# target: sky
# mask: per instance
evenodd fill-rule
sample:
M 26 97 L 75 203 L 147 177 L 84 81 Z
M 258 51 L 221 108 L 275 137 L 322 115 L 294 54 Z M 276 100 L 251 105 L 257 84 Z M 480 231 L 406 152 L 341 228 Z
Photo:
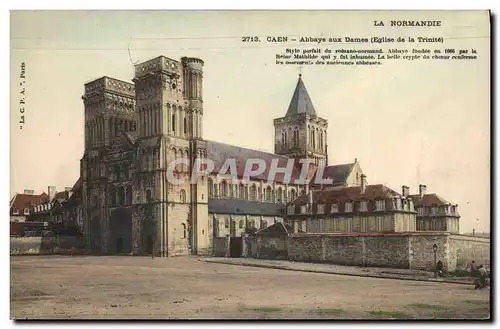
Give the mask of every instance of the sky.
M 302 68 L 302 77 L 318 115 L 328 120 L 329 164 L 348 163 L 357 158 L 370 184 L 385 184 L 400 193 L 402 185 L 409 185 L 412 193 L 418 193 L 418 184 L 426 184 L 428 193 L 436 193 L 459 206 L 461 232 L 489 232 L 490 212 L 490 32 L 488 12 L 484 11 L 472 12 L 347 12 L 320 11 L 302 12 L 246 12 L 76 11 L 27 11 L 11 13 L 11 178 L 11 195 L 29 188 L 38 193 L 53 185 L 59 190 L 74 184 L 79 176 L 79 163 L 84 151 L 84 109 L 81 97 L 85 83 L 106 75 L 131 82 L 134 64 L 162 55 L 175 59 L 185 56 L 199 57 L 204 61 L 204 138 L 260 150 L 272 152 L 274 147 L 273 119 L 285 115 L 298 78 L 299 67 L 276 65 L 274 55 L 295 44 L 241 43 L 242 36 L 357 37 L 397 37 L 401 36 L 444 37 L 444 44 L 423 43 L 382 45 L 384 49 L 440 48 L 477 49 L 478 60 L 387 61 L 382 66 L 307 66 Z M 440 28 L 415 28 L 373 27 L 373 20 L 441 20 Z M 19 130 L 20 66 L 24 61 L 26 78 L 25 125 Z M 380 45 L 329 45 L 330 49 L 344 48 L 374 48 Z M 319 46 L 310 44 L 299 49 Z

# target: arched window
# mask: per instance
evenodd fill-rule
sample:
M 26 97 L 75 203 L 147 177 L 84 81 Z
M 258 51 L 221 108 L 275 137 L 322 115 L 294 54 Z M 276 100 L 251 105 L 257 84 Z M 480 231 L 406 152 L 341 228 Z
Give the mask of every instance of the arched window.
M 296 193 L 295 189 L 292 189 L 290 192 L 290 200 L 288 201 L 292 201 L 296 199 Z
M 230 183 L 228 184 L 229 196 L 229 197 L 233 198 L 234 196 L 234 185 Z
M 305 190 L 303 189 L 300 190 L 300 195 L 305 195 Z
M 281 187 L 279 187 L 277 191 L 276 201 L 278 202 L 282 202 L 283 198 L 283 191 Z
M 129 176 L 130 174 L 128 165 L 125 165 L 123 169 L 124 173 L 124 178 L 125 180 L 129 180 L 130 177 Z
M 225 228 L 228 229 L 229 227 L 229 221 L 226 217 L 224 224 L 225 222 Z
M 241 220 L 239 222 L 239 227 L 241 230 L 244 226 L 244 222 L 245 221 Z
M 320 137 L 319 141 L 320 145 L 320 150 L 322 150 L 323 152 L 324 148 L 323 133 L 322 129 L 320 132 Z
M 118 201 L 119 205 L 124 205 L 125 203 L 125 191 L 123 186 L 120 186 L 118 189 Z
M 214 187 L 212 179 L 209 178 L 208 181 L 208 195 L 209 197 L 213 197 L 213 185 Z
M 183 235 L 183 239 L 186 239 L 187 237 L 187 229 L 186 224 L 182 223 L 181 223 Z
M 254 200 L 254 202 L 257 198 L 257 189 L 255 184 L 254 183 L 251 187 L 250 192 L 250 200 Z
M 269 185 L 266 189 L 266 201 L 271 202 L 272 202 L 272 189 Z
M 285 148 L 288 148 L 288 135 L 286 131 L 284 133 L 284 139 L 285 139 L 283 144 Z
M 180 171 L 183 171 L 184 167 L 184 164 L 182 162 L 178 162 L 176 166 L 176 169 Z M 184 154 L 183 150 L 179 150 L 179 159 L 184 159 Z
M 214 197 L 218 197 L 220 192 L 218 188 L 219 186 L 218 184 L 214 182 L 213 185 L 213 195 Z
M 176 127 L 176 108 L 175 106 L 172 108 L 171 123 L 172 132 L 175 133 Z
M 115 165 L 114 168 L 115 175 L 116 179 L 116 181 L 120 181 L 121 179 L 121 175 L 119 174 L 121 174 L 119 165 Z
M 293 132 L 291 127 L 289 127 L 288 130 L 287 138 L 289 139 L 287 141 L 288 147 L 293 146 Z
M 226 181 L 222 181 L 221 186 L 221 190 L 220 192 L 221 196 L 226 197 L 228 194 L 227 187 L 227 183 Z
M 286 133 L 284 130 L 281 135 L 281 143 L 283 148 L 287 147 L 286 146 Z
M 186 194 L 185 190 L 181 189 L 180 192 L 180 201 L 181 203 L 185 203 L 186 201 Z
M 152 194 L 150 189 L 147 189 L 146 192 L 146 202 L 148 203 L 152 201 Z
M 239 198 L 241 199 L 245 199 L 245 189 L 244 185 L 240 183 L 239 188 Z
M 115 186 L 111 187 L 110 195 L 111 199 L 111 205 L 114 206 L 117 204 L 116 191 L 115 187 L 113 187 Z
M 129 184 L 129 186 L 127 186 L 126 193 L 126 204 L 131 205 L 132 203 L 132 188 Z
M 314 128 L 312 128 L 312 148 L 316 148 L 316 133 Z

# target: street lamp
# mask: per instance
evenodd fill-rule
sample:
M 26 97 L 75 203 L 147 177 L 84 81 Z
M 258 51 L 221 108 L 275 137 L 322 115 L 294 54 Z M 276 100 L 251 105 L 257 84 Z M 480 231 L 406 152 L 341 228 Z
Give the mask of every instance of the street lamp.
M 437 244 L 435 244 L 433 245 L 434 259 L 434 275 L 436 279 L 437 277 L 437 252 L 438 248 Z

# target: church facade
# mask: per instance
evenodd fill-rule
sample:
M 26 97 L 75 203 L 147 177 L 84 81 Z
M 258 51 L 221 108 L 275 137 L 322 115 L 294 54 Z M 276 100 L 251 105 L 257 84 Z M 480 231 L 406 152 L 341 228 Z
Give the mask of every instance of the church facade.
M 248 228 L 258 229 L 283 219 L 286 203 L 308 193 L 310 189 L 325 188 L 313 182 L 319 163 L 328 161 L 327 134 L 328 122 L 318 116 L 300 75 L 285 117 L 274 119 L 275 133 L 275 153 L 267 153 L 203 139 L 203 63 L 201 59 L 184 57 L 179 61 L 160 56 L 135 66 L 135 75 L 131 83 L 104 76 L 86 84 L 83 98 L 85 114 L 85 150 L 81 162 L 81 190 L 85 237 L 90 252 L 114 254 L 154 254 L 161 257 L 191 254 L 210 254 L 214 237 L 228 235 L 238 236 Z M 350 164 L 327 166 L 322 177 L 332 179 L 335 186 L 359 186 L 363 175 L 357 160 Z M 267 176 L 270 163 L 276 160 L 283 168 L 289 159 L 296 161 L 292 176 L 298 176 L 301 169 L 298 163 L 301 159 L 309 159 L 313 163 L 308 167 L 307 176 L 312 182 L 307 184 L 286 181 L 278 174 L 272 183 Z M 268 165 L 265 172 L 248 180 L 243 179 L 245 161 L 251 158 L 261 159 Z M 198 177 L 195 182 L 190 180 L 196 159 L 210 159 L 214 164 L 213 174 Z M 219 179 L 216 175 L 226 159 L 236 159 L 238 175 L 231 179 Z M 168 178 L 169 164 L 176 159 L 187 159 L 186 163 L 175 165 L 173 175 L 177 178 L 189 178 L 181 182 L 170 182 Z

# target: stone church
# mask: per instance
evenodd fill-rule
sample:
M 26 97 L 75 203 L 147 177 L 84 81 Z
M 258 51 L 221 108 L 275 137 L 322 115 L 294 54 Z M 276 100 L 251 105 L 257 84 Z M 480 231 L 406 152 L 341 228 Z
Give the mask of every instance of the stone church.
M 314 189 L 325 188 L 314 184 L 317 166 L 322 161 L 328 161 L 327 120 L 318 116 L 300 74 L 285 117 L 274 119 L 275 135 L 275 153 L 268 153 L 203 139 L 203 63 L 201 59 L 184 57 L 179 61 L 160 56 L 135 66 L 135 75 L 131 83 L 104 76 L 86 84 L 83 98 L 85 113 L 85 151 L 81 160 L 82 200 L 84 232 L 90 252 L 116 254 L 154 254 L 161 257 L 191 254 L 210 254 L 214 237 L 227 235 L 238 236 L 248 229 L 258 229 L 283 220 L 285 204 Z M 267 182 L 267 172 L 246 182 L 242 178 L 245 160 L 250 158 L 264 160 L 268 167 L 272 160 L 284 165 L 289 160 L 312 159 L 308 174 L 312 184 L 287 183 L 278 174 L 273 182 Z M 202 176 L 193 184 L 189 179 L 184 183 L 172 184 L 167 179 L 167 165 L 177 158 L 187 158 L 192 165 L 196 159 L 211 159 L 215 164 L 213 176 Z M 360 186 L 363 173 L 359 164 L 356 160 L 349 164 L 327 166 L 323 174 L 323 178 L 331 178 L 336 187 Z M 218 181 L 214 175 L 228 158 L 237 160 L 238 179 Z M 191 177 L 192 166 L 180 164 L 175 167 L 175 177 Z M 301 171 L 297 164 L 294 172 Z

